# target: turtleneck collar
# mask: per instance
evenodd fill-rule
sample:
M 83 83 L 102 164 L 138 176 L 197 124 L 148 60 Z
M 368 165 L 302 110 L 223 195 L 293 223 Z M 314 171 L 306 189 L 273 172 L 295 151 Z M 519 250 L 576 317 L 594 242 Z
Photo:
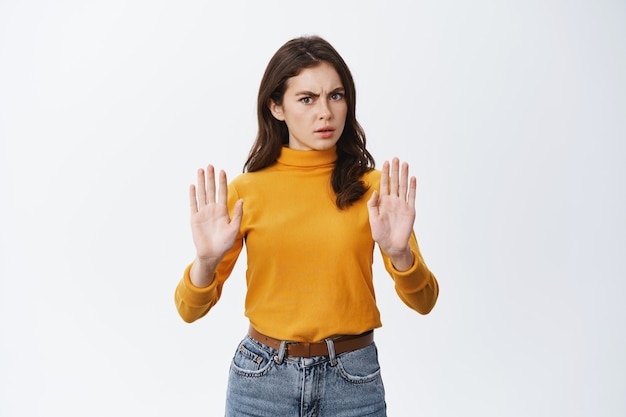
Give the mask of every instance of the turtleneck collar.
M 310 151 L 296 150 L 286 147 L 282 147 L 280 156 L 277 160 L 278 163 L 289 166 L 310 167 L 329 165 L 334 163 L 337 159 L 336 146 L 335 146 L 327 150 L 312 150 Z

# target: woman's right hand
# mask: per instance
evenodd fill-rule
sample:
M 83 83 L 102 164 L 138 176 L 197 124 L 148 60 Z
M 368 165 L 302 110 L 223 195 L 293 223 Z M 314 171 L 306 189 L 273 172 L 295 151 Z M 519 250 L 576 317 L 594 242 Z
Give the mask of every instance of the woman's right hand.
M 227 251 L 233 247 L 235 239 L 238 233 L 243 213 L 243 200 L 237 201 L 234 207 L 232 219 L 230 218 L 227 205 L 228 199 L 228 191 L 226 173 L 222 170 L 219 174 L 219 187 L 216 197 L 215 171 L 213 166 L 209 165 L 206 170 L 199 169 L 197 175 L 197 187 L 192 184 L 189 189 L 190 207 L 190 220 L 193 240 L 196 250 L 196 259 L 192 268 L 190 279 L 194 285 L 201 287 L 209 285 L 212 281 L 215 270 Z

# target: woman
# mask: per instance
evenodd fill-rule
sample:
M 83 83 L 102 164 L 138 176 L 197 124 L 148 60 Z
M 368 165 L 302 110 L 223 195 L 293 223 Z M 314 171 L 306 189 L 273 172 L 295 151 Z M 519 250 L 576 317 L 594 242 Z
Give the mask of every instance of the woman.
M 373 249 L 376 241 L 400 299 L 419 313 L 426 314 L 433 308 L 438 296 L 438 283 L 423 261 L 414 234 L 416 179 L 408 176 L 408 165 L 395 159 L 384 163 L 381 171 L 374 170 L 374 160 L 365 147 L 365 135 L 355 116 L 355 89 L 350 70 L 331 44 L 318 37 L 303 37 L 289 41 L 278 50 L 269 63 L 262 80 L 258 98 L 258 135 L 245 165 L 245 172 L 228 185 L 225 172 L 220 171 L 217 188 L 213 166 L 198 171 L 197 186 L 190 186 L 191 228 L 197 254 L 177 287 L 175 295 L 178 310 L 183 320 L 191 322 L 205 315 L 219 299 L 224 282 L 228 278 L 245 243 L 248 261 L 245 312 L 250 321 L 249 333 L 239 345 L 232 362 L 227 393 L 226 416 L 386 416 L 386 407 L 373 330 L 381 326 L 372 280 Z

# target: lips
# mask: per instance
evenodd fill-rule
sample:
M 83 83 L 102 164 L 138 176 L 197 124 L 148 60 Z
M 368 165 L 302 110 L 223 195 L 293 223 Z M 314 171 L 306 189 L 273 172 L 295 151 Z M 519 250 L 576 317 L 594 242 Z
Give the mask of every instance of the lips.
M 334 134 L 335 130 L 333 127 L 329 126 L 325 126 L 321 128 L 316 130 L 315 133 L 323 138 L 329 138 Z

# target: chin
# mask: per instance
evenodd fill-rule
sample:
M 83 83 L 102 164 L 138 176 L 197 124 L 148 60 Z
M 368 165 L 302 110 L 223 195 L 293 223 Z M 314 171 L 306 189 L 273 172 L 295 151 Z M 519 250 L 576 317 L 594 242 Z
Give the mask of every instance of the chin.
M 323 150 L 327 150 L 332 148 L 337 145 L 338 139 L 332 139 L 328 138 L 330 139 L 326 139 L 315 141 L 313 144 L 315 149 Z
M 324 151 L 329 150 L 335 147 L 336 143 L 337 142 L 332 142 L 334 143 L 323 144 L 317 145 L 311 148 L 313 150 L 320 151 Z

